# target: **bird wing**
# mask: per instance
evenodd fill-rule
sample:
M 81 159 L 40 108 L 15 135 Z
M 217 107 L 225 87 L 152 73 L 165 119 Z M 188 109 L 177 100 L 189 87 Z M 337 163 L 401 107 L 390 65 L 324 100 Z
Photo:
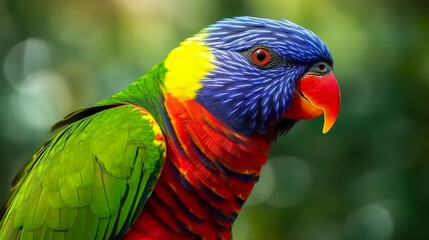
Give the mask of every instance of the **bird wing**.
M 138 216 L 157 182 L 166 154 L 165 140 L 160 128 L 151 115 L 143 108 L 129 104 L 124 104 L 84 109 L 68 116 L 58 126 L 65 127 L 59 131 L 43 146 L 35 154 L 30 162 L 23 168 L 14 181 L 11 192 L 0 214 L 0 239 L 107 239 L 122 235 Z

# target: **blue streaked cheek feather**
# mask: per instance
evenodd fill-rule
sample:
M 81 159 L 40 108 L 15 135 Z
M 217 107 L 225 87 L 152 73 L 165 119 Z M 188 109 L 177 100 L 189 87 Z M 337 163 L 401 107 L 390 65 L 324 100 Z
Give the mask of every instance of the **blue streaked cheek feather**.
M 298 69 L 285 67 L 264 71 L 262 75 L 260 70 L 237 70 L 235 66 L 232 64 L 215 69 L 202 80 L 203 87 L 199 92 L 197 96 L 197 100 L 210 110 L 213 114 L 231 125 L 234 130 L 244 133 L 253 133 L 251 132 L 265 133 L 268 127 L 282 118 L 282 114 L 286 111 L 292 99 L 294 91 L 295 76 L 299 75 L 294 72 Z M 306 71 L 302 67 L 301 72 Z
M 203 87 L 198 90 L 196 100 L 206 107 L 217 117 L 236 131 L 246 134 L 268 134 L 278 122 L 282 120 L 283 113 L 288 110 L 295 90 L 296 81 L 316 62 L 324 61 L 332 65 L 332 58 L 326 46 L 315 34 L 291 22 L 285 20 L 279 21 L 247 17 L 240 17 L 221 21 L 204 29 L 208 36 L 205 40 L 205 44 L 210 47 L 210 51 L 215 57 L 215 68 L 201 80 Z M 257 45 L 267 46 L 289 64 L 263 69 L 251 64 L 242 53 Z

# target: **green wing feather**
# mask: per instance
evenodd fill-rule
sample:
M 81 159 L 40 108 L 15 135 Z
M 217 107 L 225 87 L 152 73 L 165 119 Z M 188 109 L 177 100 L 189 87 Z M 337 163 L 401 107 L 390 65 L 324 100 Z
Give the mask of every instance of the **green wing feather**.
M 58 127 L 66 126 L 52 137 L 45 145 L 40 148 L 14 181 L 12 191 L 3 208 L 4 214 L 0 227 L 0 239 L 102 239 L 113 238 L 120 235 L 132 224 L 150 195 L 159 176 L 165 156 L 165 142 L 159 126 L 145 109 L 129 104 L 105 107 L 90 108 L 69 116 Z

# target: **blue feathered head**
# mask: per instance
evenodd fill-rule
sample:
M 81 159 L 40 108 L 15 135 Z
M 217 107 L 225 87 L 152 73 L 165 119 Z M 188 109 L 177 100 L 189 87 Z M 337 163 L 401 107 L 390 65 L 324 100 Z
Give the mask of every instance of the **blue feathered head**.
M 192 46 L 192 54 L 185 50 L 182 55 L 179 51 L 173 54 L 180 55 L 182 63 L 180 72 L 189 72 L 187 76 L 180 79 L 198 79 L 199 86 L 195 87 L 195 99 L 220 120 L 234 130 L 248 135 L 257 134 L 270 134 L 282 132 L 290 128 L 296 120 L 315 117 L 325 113 L 325 120 L 324 133 L 332 126 L 338 114 L 340 97 L 337 83 L 332 71 L 333 59 L 326 45 L 312 32 L 287 20 L 278 21 L 252 17 L 239 17 L 220 21 L 210 26 L 192 38 L 184 42 L 179 49 L 186 49 L 186 46 Z M 204 71 L 197 71 L 189 67 L 189 71 L 185 71 L 189 64 L 184 59 L 184 55 L 189 61 L 198 62 L 191 67 L 199 64 Z M 186 91 L 190 87 L 183 82 L 184 87 L 179 91 Z M 208 49 L 195 51 L 196 46 Z M 175 82 L 175 89 L 181 83 Z M 205 72 L 203 76 L 196 74 Z M 207 58 L 210 64 L 206 64 Z

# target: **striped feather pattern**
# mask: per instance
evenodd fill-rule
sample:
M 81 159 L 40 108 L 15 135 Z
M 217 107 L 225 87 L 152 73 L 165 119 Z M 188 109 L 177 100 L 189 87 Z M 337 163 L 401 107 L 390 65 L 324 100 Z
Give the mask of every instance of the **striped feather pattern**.
M 148 239 L 230 239 L 232 225 L 259 176 L 261 168 L 265 163 L 268 155 L 269 147 L 269 139 L 260 137 L 248 137 L 234 132 L 216 119 L 203 107 L 194 100 L 182 102 L 167 93 L 165 93 L 165 107 L 171 123 L 168 127 L 171 133 L 168 140 L 167 157 L 159 180 L 150 199 L 145 206 L 145 210 L 127 235 L 127 239 L 133 239 L 143 236 Z

